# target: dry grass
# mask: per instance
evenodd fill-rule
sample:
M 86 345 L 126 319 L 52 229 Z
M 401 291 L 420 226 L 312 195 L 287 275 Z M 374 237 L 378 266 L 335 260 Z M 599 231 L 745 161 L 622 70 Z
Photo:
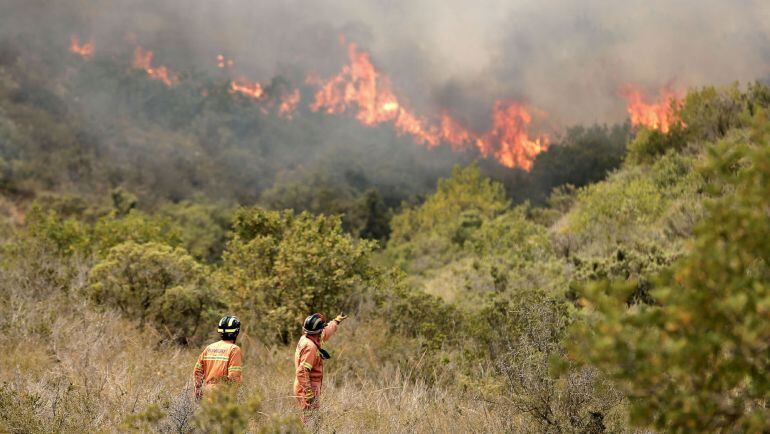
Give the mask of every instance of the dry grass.
M 10 431 L 77 432 L 117 432 L 126 430 L 125 421 L 157 404 L 166 417 L 152 424 L 152 430 L 164 432 L 190 432 L 195 406 L 190 399 L 190 374 L 200 349 L 163 344 L 161 335 L 150 329 L 138 330 L 136 324 L 111 311 L 97 310 L 77 296 L 82 279 L 74 278 L 66 292 L 53 291 L 52 297 L 41 296 L 46 280 L 25 279 L 5 275 L 0 280 L 0 327 L 3 331 L 0 337 L 0 379 L 5 391 L 12 391 L 35 402 L 36 422 L 12 418 L 15 406 L 0 408 L 0 420 Z M 345 323 L 329 346 L 334 358 L 328 361 L 318 433 L 396 432 L 423 433 L 448 432 L 497 432 L 511 430 L 515 421 L 496 411 L 492 404 L 466 399 L 448 389 L 430 385 L 417 379 L 413 371 L 426 368 L 422 359 L 384 362 L 383 351 L 394 351 L 385 344 L 385 333 L 382 328 L 366 326 L 352 319 Z M 244 354 L 244 381 L 240 393 L 242 401 L 256 395 L 263 397 L 260 410 L 252 415 L 251 426 L 256 430 L 276 416 L 299 415 L 291 396 L 293 380 L 293 346 L 267 347 L 260 342 L 258 331 L 245 330 L 240 339 Z

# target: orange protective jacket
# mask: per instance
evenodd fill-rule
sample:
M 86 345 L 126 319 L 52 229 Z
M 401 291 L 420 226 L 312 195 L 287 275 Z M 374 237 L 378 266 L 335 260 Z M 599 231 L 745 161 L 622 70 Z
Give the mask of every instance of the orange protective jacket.
M 223 382 L 231 382 L 240 383 L 242 371 L 242 355 L 240 347 L 231 342 L 221 340 L 207 346 L 200 355 L 195 366 L 193 374 L 195 385 L 195 393 L 196 397 L 200 398 L 204 390 L 208 390 Z
M 311 336 L 303 335 L 299 340 L 295 353 L 295 371 L 294 394 L 300 407 L 304 409 L 311 408 L 318 408 L 322 382 L 323 378 L 323 360 L 318 349 L 337 331 L 338 325 L 337 321 L 332 320 L 326 326 L 320 334 Z M 309 402 L 306 397 L 309 390 L 312 390 L 314 398 Z

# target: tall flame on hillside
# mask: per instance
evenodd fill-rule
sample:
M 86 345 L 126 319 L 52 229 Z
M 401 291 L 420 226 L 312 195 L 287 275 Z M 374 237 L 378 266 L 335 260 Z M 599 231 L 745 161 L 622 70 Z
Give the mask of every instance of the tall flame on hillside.
M 143 69 L 151 79 L 162 81 L 167 86 L 171 86 L 176 84 L 179 82 L 179 78 L 174 74 L 173 74 L 164 66 L 153 67 L 152 62 L 154 55 L 153 51 L 145 50 L 141 47 L 136 47 L 134 54 L 134 59 L 133 66 L 138 69 Z
M 311 76 L 306 83 L 318 86 L 309 110 L 331 114 L 351 113 L 360 123 L 369 126 L 391 123 L 398 134 L 411 136 L 416 143 L 430 147 L 447 144 L 455 151 L 474 147 L 485 157 L 492 157 L 506 167 L 530 170 L 536 156 L 547 149 L 549 142 L 547 136 L 531 137 L 528 130 L 533 121 L 532 111 L 527 105 L 512 101 L 496 101 L 492 109 L 491 125 L 488 132 L 478 133 L 463 126 L 446 111 L 436 118 L 429 118 L 418 115 L 411 110 L 396 96 L 388 77 L 380 73 L 371 62 L 370 55 L 351 42 L 347 47 L 350 62 L 336 75 L 326 80 Z M 259 103 L 261 111 L 266 114 L 274 109 L 279 117 L 291 119 L 302 100 L 299 88 L 279 96 L 268 94 L 262 84 L 240 77 L 229 81 L 229 93 L 244 95 Z M 169 86 L 179 83 L 179 77 L 164 66 L 153 66 L 154 53 L 137 45 L 134 54 L 134 67 L 145 71 L 149 78 L 160 81 Z M 71 50 L 88 59 L 93 53 L 93 43 L 81 44 L 73 36 Z M 216 57 L 217 67 L 221 69 L 234 67 L 235 61 L 220 54 Z M 538 118 L 546 115 L 537 111 Z
M 528 171 L 532 168 L 533 161 L 537 155 L 548 149 L 548 137 L 544 136 L 534 139 L 530 139 L 527 129 L 532 121 L 532 116 L 526 107 L 514 102 L 497 101 L 493 109 L 493 122 L 491 131 L 477 140 L 478 146 L 483 155 L 492 155 L 502 164 L 508 167 L 520 167 Z
M 70 51 L 80 56 L 84 59 L 88 60 L 92 58 L 94 53 L 95 47 L 94 43 L 90 41 L 86 42 L 81 45 L 78 37 L 72 36 L 70 39 Z
M 627 101 L 627 109 L 633 126 L 642 126 L 652 129 L 657 129 L 666 134 L 670 129 L 677 121 L 675 114 L 675 107 L 682 102 L 682 94 L 667 88 L 662 89 L 657 100 L 652 100 L 645 95 L 640 89 L 632 85 L 628 85 L 623 88 L 621 93 Z
M 499 101 L 494 104 L 491 130 L 483 134 L 477 134 L 464 127 L 445 111 L 435 123 L 417 115 L 407 108 L 394 93 L 388 77 L 379 73 L 372 63 L 369 54 L 352 43 L 348 45 L 349 64 L 344 66 L 338 74 L 326 80 L 310 77 L 307 83 L 319 86 L 310 109 L 330 114 L 353 112 L 355 117 L 365 125 L 371 126 L 391 121 L 398 133 L 412 136 L 417 143 L 432 147 L 442 143 L 449 143 L 455 150 L 474 145 L 485 156 L 492 156 L 508 168 L 520 167 L 526 170 L 531 169 L 534 157 L 548 147 L 547 136 L 531 139 L 527 130 L 533 119 L 526 106 L 517 103 Z
M 372 126 L 385 122 L 393 122 L 399 133 L 412 135 L 418 143 L 432 145 L 438 144 L 436 132 L 428 127 L 425 120 L 418 117 L 403 106 L 393 92 L 389 79 L 378 72 L 372 63 L 367 52 L 358 50 L 357 46 L 352 43 L 348 45 L 349 64 L 344 66 L 339 74 L 325 81 L 315 78 L 309 78 L 307 82 L 320 86 L 315 95 L 315 100 L 310 106 L 311 111 L 320 111 L 330 114 L 337 114 L 355 110 L 355 118 L 365 125 Z

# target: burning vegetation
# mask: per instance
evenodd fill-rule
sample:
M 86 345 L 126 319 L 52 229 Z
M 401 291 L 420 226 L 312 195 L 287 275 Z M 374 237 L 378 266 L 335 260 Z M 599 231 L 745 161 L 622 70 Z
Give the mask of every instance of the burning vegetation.
M 95 46 L 93 42 L 89 41 L 81 44 L 79 38 L 73 35 L 70 39 L 70 51 L 78 55 L 84 59 L 89 60 L 93 57 Z
M 353 43 L 346 43 L 349 62 L 335 75 L 324 79 L 312 74 L 306 78 L 306 84 L 317 88 L 307 106 L 310 111 L 331 115 L 350 114 L 364 126 L 375 126 L 390 122 L 397 134 L 410 136 L 416 143 L 430 148 L 445 144 L 457 151 L 475 148 L 482 156 L 492 158 L 505 167 L 531 170 L 536 156 L 547 150 L 550 142 L 547 134 L 535 134 L 531 132 L 533 122 L 536 118 L 545 119 L 548 115 L 523 103 L 511 100 L 497 100 L 492 106 L 489 130 L 481 132 L 473 131 L 454 118 L 445 108 L 439 116 L 433 118 L 416 114 L 395 92 L 388 76 L 380 72 L 372 62 L 370 54 Z M 666 133 L 677 121 L 675 117 L 676 107 L 681 104 L 682 94 L 667 87 L 663 88 L 655 100 L 633 85 L 626 85 L 620 93 L 627 100 L 627 110 L 633 127 L 641 126 Z M 303 99 L 299 88 L 271 96 L 262 84 L 242 77 L 229 80 L 229 93 L 243 95 L 263 105 L 262 112 L 267 113 L 274 109 L 279 117 L 292 120 Z M 146 72 L 149 77 L 171 87 L 179 82 L 179 77 L 164 66 L 153 66 L 154 52 L 137 46 L 134 53 L 133 66 Z M 81 44 L 77 36 L 71 36 L 70 51 L 86 59 L 92 59 L 94 52 L 94 43 L 90 41 Z M 235 61 L 220 54 L 216 58 L 216 66 L 220 69 L 235 68 Z
M 160 81 L 167 86 L 173 86 L 179 82 L 178 76 L 172 73 L 164 66 L 153 67 L 152 62 L 154 55 L 152 51 L 143 49 L 142 47 L 137 46 L 134 53 L 134 60 L 133 65 L 135 68 L 144 70 L 151 79 Z
M 666 87 L 661 90 L 659 96 L 656 100 L 652 100 L 639 89 L 632 85 L 628 85 L 623 88 L 622 95 L 627 101 L 627 110 L 629 114 L 632 125 L 636 127 L 643 126 L 650 129 L 659 130 L 665 134 L 677 121 L 675 114 L 677 108 L 681 103 L 683 95 Z
M 475 147 L 483 156 L 493 158 L 506 167 L 530 170 L 535 156 L 548 148 L 548 137 L 544 135 L 534 137 L 527 131 L 533 119 L 530 107 L 514 101 L 498 101 L 493 105 L 490 131 L 477 133 L 463 126 L 445 110 L 438 118 L 432 119 L 418 115 L 410 109 L 396 96 L 388 77 L 377 70 L 371 60 L 369 53 L 350 43 L 347 48 L 350 63 L 343 66 L 339 73 L 325 80 L 312 75 L 308 76 L 306 83 L 318 88 L 308 107 L 311 111 L 325 113 L 330 115 L 350 113 L 363 125 L 374 126 L 385 123 L 391 123 L 398 134 L 411 136 L 416 143 L 430 147 L 447 144 L 454 150 L 461 150 Z M 277 104 L 276 114 L 280 117 L 291 120 L 302 101 L 300 89 L 295 89 L 278 97 L 277 101 L 269 97 L 261 83 L 241 77 L 229 81 L 229 93 L 244 95 L 257 102 L 268 104 L 262 111 L 266 113 Z M 153 66 L 154 53 L 137 45 L 134 54 L 133 66 L 146 72 L 151 79 L 160 81 L 167 86 L 179 84 L 179 77 L 164 66 Z M 77 38 L 73 36 L 70 50 L 87 59 L 92 58 L 94 46 L 91 42 L 81 45 Z M 221 54 L 215 58 L 219 69 L 234 68 L 235 62 Z
M 309 109 L 330 114 L 353 112 L 361 123 L 371 126 L 391 121 L 398 133 L 412 136 L 417 143 L 432 147 L 445 142 L 455 150 L 475 146 L 484 157 L 493 157 L 501 164 L 510 168 L 518 167 L 529 171 L 534 157 L 547 148 L 548 140 L 546 136 L 531 138 L 527 128 L 532 121 L 532 115 L 525 105 L 515 102 L 497 101 L 493 107 L 491 131 L 479 134 L 464 127 L 446 112 L 442 113 L 439 121 L 433 123 L 415 114 L 400 101 L 394 93 L 388 77 L 383 75 L 374 67 L 367 52 L 359 50 L 355 44 L 349 43 L 348 50 L 350 63 L 342 68 L 341 72 L 325 81 L 310 77 L 307 82 L 320 86 Z
M 261 100 L 265 94 L 264 90 L 261 84 L 257 82 L 251 82 L 243 78 L 239 78 L 230 82 L 230 92 L 245 95 L 255 100 Z

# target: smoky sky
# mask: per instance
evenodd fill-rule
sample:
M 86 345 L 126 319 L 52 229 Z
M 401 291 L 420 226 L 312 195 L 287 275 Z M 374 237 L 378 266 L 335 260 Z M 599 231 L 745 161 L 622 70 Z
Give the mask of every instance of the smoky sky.
M 98 1 L 76 0 L 13 0 L 0 8 L 6 12 L 32 11 L 26 22 L 46 19 L 57 23 L 47 31 L 71 31 L 95 40 L 97 48 L 139 43 L 156 52 L 156 60 L 179 69 L 216 70 L 215 55 L 222 53 L 236 61 L 235 71 L 263 83 L 280 74 L 299 81 L 307 72 L 325 76 L 336 73 L 347 60 L 340 36 L 370 52 L 378 70 L 390 77 L 398 97 L 425 115 L 443 108 L 474 126 L 483 123 L 496 99 L 516 99 L 544 111 L 555 125 L 623 121 L 626 107 L 619 91 L 628 82 L 654 93 L 663 86 L 684 89 L 703 85 L 753 81 L 770 74 L 770 1 L 764 0 L 553 0 L 481 0 L 128 0 Z M 77 18 L 60 18 L 74 12 Z

